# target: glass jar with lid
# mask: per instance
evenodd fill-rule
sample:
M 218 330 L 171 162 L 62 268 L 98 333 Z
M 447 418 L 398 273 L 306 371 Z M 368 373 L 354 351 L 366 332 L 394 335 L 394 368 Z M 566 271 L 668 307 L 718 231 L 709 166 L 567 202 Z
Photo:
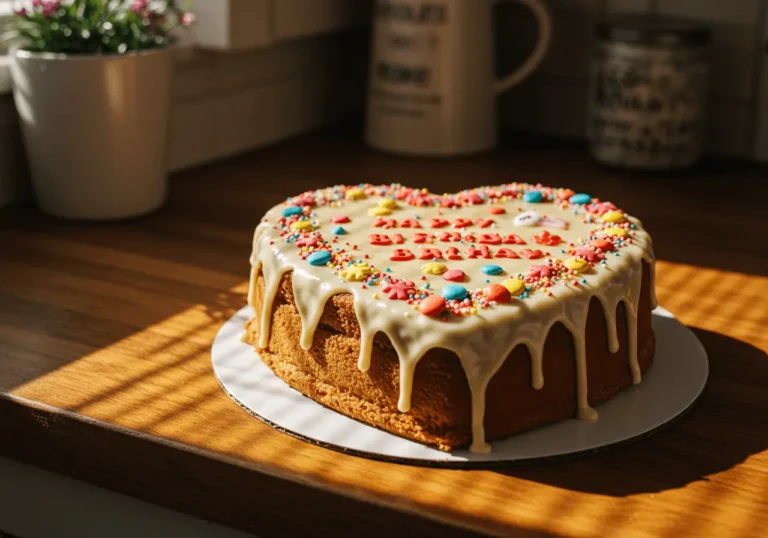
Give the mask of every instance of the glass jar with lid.
M 590 72 L 589 103 L 587 130 L 593 157 L 604 164 L 637 169 L 667 169 L 685 167 L 695 162 L 701 155 L 705 135 L 710 69 L 711 30 L 700 23 L 683 19 L 654 16 L 630 16 L 603 21 L 597 28 L 597 39 Z

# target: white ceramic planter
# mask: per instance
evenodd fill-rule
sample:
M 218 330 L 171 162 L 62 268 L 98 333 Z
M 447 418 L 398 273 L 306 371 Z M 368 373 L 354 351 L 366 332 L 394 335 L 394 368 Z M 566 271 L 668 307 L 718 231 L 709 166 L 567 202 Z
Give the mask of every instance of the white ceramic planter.
M 166 146 L 170 100 L 171 52 L 165 49 L 132 54 L 77 56 L 32 53 L 20 50 L 13 51 L 12 73 L 15 100 L 21 122 L 35 192 L 42 209 L 52 215 L 74 219 L 105 220 L 126 218 L 151 212 L 163 204 L 167 190 Z

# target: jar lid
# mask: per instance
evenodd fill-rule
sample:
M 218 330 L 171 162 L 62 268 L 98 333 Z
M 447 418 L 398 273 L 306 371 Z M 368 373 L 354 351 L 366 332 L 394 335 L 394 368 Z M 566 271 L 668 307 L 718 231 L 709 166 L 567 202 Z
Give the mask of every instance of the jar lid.
M 705 46 L 711 42 L 711 29 L 702 23 L 688 19 L 655 15 L 645 15 L 625 16 L 608 19 L 598 24 L 597 35 L 599 39 L 635 44 L 664 46 L 668 47 L 685 46 Z

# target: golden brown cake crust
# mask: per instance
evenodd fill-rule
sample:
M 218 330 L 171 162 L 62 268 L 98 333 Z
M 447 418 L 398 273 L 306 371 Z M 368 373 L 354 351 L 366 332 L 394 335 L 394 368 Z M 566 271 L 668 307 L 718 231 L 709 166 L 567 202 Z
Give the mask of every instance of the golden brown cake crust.
M 301 393 L 338 412 L 401 436 L 446 450 L 468 447 L 472 441 L 470 391 L 462 365 L 455 353 L 442 349 L 431 349 L 419 362 L 415 372 L 411 410 L 405 413 L 398 412 L 399 382 L 399 359 L 389 339 L 380 332 L 375 339 L 370 369 L 364 373 L 357 367 L 360 348 L 360 328 L 355 315 L 351 293 L 335 295 L 327 303 L 310 349 L 305 350 L 299 345 L 302 321 L 294 301 L 291 272 L 282 279 L 271 310 L 272 325 L 267 348 L 258 350 L 263 361 L 275 374 Z M 527 347 L 519 345 L 509 355 L 488 385 L 484 424 L 488 441 L 496 440 L 536 427 L 574 417 L 576 413 L 576 365 L 573 336 L 560 322 L 552 327 L 544 346 L 543 359 L 544 386 L 539 391 L 532 387 L 531 361 Z M 620 348 L 615 354 L 609 351 L 607 326 L 602 305 L 594 297 L 590 303 L 586 329 L 588 400 L 591 406 L 599 405 L 632 384 L 629 356 L 629 338 L 624 302 L 618 304 L 616 318 Z M 638 362 L 643 373 L 651 365 L 656 347 L 651 324 L 651 266 L 644 262 L 637 320 Z M 246 340 L 256 347 L 265 292 L 263 277 L 259 277 L 254 290 L 255 318 L 246 325 Z

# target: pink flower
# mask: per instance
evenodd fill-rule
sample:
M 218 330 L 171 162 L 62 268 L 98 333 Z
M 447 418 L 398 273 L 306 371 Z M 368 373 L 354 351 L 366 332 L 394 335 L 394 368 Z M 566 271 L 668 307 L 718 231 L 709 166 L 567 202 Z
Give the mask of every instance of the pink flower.
M 49 17 L 55 13 L 61 6 L 60 0 L 49 1 L 44 3 L 43 8 L 41 13 L 43 17 Z
M 27 16 L 27 13 L 25 9 L 23 8 L 18 8 L 14 10 L 14 15 L 22 17 Z
M 196 18 L 194 14 L 189 12 L 184 12 L 181 17 L 181 21 L 182 25 L 187 26 L 191 25 L 195 22 Z
M 34 8 L 38 8 L 42 7 L 44 3 L 43 0 L 33 0 L 32 3 L 32 7 Z
M 148 5 L 148 0 L 135 0 L 131 6 L 131 11 L 136 14 L 139 15 L 143 14 L 146 9 L 147 11 Z

